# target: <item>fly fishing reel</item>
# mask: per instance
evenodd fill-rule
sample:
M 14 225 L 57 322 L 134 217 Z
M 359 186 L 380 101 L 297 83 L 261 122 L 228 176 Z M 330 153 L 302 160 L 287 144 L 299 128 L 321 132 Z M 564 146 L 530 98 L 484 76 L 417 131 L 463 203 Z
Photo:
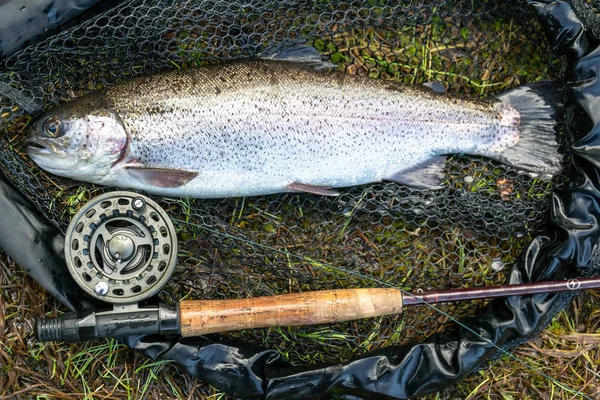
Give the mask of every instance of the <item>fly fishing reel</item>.
M 78 211 L 68 227 L 65 239 L 65 257 L 68 268 L 75 281 L 90 295 L 100 300 L 111 303 L 127 304 L 134 303 L 147 298 L 158 292 L 171 276 L 175 268 L 177 257 L 177 240 L 173 224 L 164 210 L 149 198 L 132 192 L 116 191 L 94 198 Z

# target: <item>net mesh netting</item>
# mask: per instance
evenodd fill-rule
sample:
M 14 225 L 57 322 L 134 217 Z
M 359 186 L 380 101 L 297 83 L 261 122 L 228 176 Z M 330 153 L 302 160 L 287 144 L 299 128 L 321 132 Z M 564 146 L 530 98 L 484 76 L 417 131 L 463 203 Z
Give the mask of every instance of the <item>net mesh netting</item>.
M 411 291 L 489 285 L 504 282 L 503 272 L 544 223 L 553 183 L 543 182 L 482 158 L 454 156 L 446 165 L 445 189 L 433 191 L 413 190 L 391 182 L 343 189 L 340 197 L 328 198 L 303 193 L 217 200 L 158 199 L 175 222 L 180 244 L 178 269 L 160 296 L 171 303 L 184 297 L 208 299 L 250 297 L 311 290 L 380 286 L 379 280 Z M 74 96 L 141 75 L 167 69 L 201 67 L 205 63 L 253 56 L 277 43 L 309 43 L 347 73 L 414 84 L 438 80 L 454 95 L 479 99 L 534 80 L 559 78 L 562 61 L 553 57 L 534 16 L 523 11 L 520 4 L 491 1 L 269 1 L 171 1 L 130 1 L 10 57 L 0 72 L 1 80 L 52 107 Z M 424 307 L 414 307 L 397 316 L 309 327 L 261 329 L 218 335 L 214 338 L 235 337 L 280 351 L 294 363 L 335 362 L 388 345 L 421 339 L 444 328 L 449 322 L 437 312 Z M 87 200 L 111 189 L 66 180 L 43 172 L 25 156 L 22 132 L 30 117 L 6 98 L 1 98 L 0 169 L 37 207 L 64 231 L 71 217 Z M 457 318 L 475 313 L 481 302 L 439 306 Z

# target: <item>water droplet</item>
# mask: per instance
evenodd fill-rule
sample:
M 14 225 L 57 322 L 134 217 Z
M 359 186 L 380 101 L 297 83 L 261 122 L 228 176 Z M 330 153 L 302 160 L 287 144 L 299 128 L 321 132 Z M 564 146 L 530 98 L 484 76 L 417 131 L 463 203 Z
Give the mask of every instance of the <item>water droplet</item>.
M 494 271 L 500 271 L 504 268 L 505 264 L 500 260 L 496 260 L 492 262 L 491 267 Z
M 379 205 L 378 207 L 377 205 L 377 212 L 382 214 L 386 214 L 389 211 L 387 207 L 383 205 Z
M 44 259 L 40 258 L 39 257 L 38 262 L 42 263 L 40 262 L 43 262 L 43 260 Z
M 26 10 L 26 6 L 22 6 L 20 9 L 20 11 L 25 11 Z

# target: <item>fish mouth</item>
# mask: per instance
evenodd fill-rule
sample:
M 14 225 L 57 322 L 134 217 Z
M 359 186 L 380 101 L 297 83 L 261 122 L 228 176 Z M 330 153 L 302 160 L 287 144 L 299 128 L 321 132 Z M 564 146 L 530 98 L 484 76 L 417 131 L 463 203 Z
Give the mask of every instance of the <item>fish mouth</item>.
M 61 149 L 55 144 L 46 139 L 38 138 L 28 138 L 27 141 L 29 144 L 27 148 L 27 153 L 30 155 L 37 155 L 48 156 L 53 155 L 57 156 L 61 158 L 66 158 L 66 152 Z

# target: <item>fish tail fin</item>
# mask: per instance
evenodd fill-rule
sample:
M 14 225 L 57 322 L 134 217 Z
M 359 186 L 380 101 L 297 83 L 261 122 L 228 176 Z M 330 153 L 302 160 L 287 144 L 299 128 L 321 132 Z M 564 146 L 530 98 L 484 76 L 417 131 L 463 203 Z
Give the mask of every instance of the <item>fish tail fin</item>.
M 521 86 L 497 96 L 502 102 L 510 105 L 520 113 L 519 132 L 519 139 L 517 144 L 504 150 L 499 154 L 492 157 L 498 160 L 521 170 L 536 174 L 541 178 L 549 180 L 560 172 L 562 156 L 559 154 L 556 128 L 558 115 L 558 111 L 562 98 L 562 92 L 559 84 L 548 81 L 544 81 L 534 84 Z

